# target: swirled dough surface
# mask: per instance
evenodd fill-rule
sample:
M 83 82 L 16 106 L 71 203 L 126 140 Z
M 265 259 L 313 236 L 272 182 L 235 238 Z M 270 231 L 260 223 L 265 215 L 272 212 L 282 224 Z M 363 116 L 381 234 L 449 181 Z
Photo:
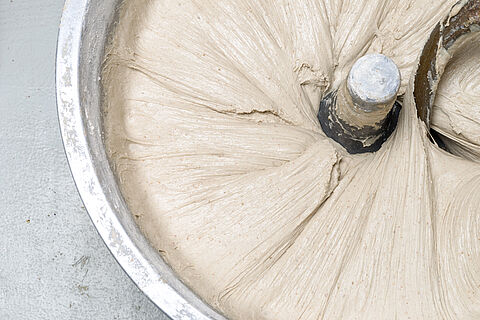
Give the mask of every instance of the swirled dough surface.
M 457 49 L 457 53 L 451 59 L 442 77 L 432 114 L 432 127 L 441 134 L 443 135 L 443 140 L 451 152 L 458 155 L 474 161 L 480 162 L 480 50 L 480 33 L 470 35 L 473 37 L 464 43 Z
M 107 150 L 126 201 L 145 234 L 185 283 L 216 309 L 232 319 L 480 319 L 480 214 L 480 167 L 474 155 L 458 157 L 441 150 L 429 140 L 424 124 L 417 117 L 409 82 L 419 54 L 433 26 L 443 18 L 455 1 L 421 0 L 310 0 L 300 1 L 278 0 L 125 0 L 111 44 L 107 52 L 103 80 L 105 92 L 105 130 Z M 316 117 L 321 97 L 344 80 L 352 64 L 365 53 L 382 53 L 394 59 L 402 74 L 403 107 L 396 131 L 377 153 L 351 156 L 324 135 Z M 453 139 L 478 143 L 478 100 L 478 94 L 469 79 L 480 56 L 478 48 L 452 62 L 447 73 L 452 79 L 441 84 L 437 106 L 450 118 L 433 122 Z M 460 123 L 462 134 L 451 123 Z M 456 116 L 469 119 L 456 122 Z

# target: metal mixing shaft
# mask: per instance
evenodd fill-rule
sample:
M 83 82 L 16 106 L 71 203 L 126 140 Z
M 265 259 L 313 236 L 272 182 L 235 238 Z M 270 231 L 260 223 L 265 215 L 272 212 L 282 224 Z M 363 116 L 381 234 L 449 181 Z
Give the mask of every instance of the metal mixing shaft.
M 394 103 L 400 86 L 400 73 L 394 62 L 386 56 L 379 54 L 370 54 L 363 57 L 356 61 L 349 73 L 347 80 L 347 88 L 354 106 L 359 112 L 372 113 L 382 111 L 390 110 Z
M 339 89 L 330 93 L 321 101 L 318 116 L 321 125 L 326 135 L 340 144 L 350 153 L 361 153 L 377 151 L 395 128 L 401 106 L 395 101 L 401 84 L 400 72 L 394 62 L 389 58 L 380 54 L 370 54 L 358 59 L 352 67 L 346 80 L 340 85 Z

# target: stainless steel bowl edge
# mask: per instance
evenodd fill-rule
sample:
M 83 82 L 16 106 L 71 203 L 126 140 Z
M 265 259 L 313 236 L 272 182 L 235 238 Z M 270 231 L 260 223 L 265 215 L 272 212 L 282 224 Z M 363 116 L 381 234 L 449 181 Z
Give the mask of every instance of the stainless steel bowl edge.
M 67 0 L 63 10 L 58 39 L 56 65 L 56 84 L 57 104 L 60 127 L 66 154 L 75 183 L 86 208 L 98 232 L 115 258 L 129 276 L 144 293 L 171 318 L 188 320 L 225 319 L 205 303 L 178 279 L 176 275 L 144 237 L 132 217 L 120 192 L 112 171 L 109 165 L 102 138 L 101 83 L 100 78 L 105 46 L 120 0 Z

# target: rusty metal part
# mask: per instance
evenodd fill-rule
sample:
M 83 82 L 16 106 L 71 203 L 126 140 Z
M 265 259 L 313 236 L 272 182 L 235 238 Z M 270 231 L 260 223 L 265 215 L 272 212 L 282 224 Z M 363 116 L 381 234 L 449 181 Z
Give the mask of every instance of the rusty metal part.
M 446 18 L 435 27 L 424 47 L 420 56 L 418 68 L 415 75 L 413 93 L 417 109 L 418 117 L 422 120 L 429 126 L 431 117 L 431 111 L 434 101 L 437 87 L 447 60 L 440 59 L 440 55 L 448 53 L 445 58 L 451 58 L 455 51 L 454 45 L 458 40 L 471 33 L 480 31 L 480 0 L 472 0 L 468 1 L 462 0 L 453 6 Z

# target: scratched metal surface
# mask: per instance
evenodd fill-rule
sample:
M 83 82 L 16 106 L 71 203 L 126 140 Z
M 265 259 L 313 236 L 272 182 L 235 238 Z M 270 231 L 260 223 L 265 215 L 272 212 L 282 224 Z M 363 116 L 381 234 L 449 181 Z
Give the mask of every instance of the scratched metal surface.
M 116 263 L 95 230 L 80 200 L 69 171 L 60 137 L 55 102 L 54 77 L 55 55 L 57 32 L 64 0 L 0 0 L 0 252 L 0 319 L 168 319 L 135 286 Z

